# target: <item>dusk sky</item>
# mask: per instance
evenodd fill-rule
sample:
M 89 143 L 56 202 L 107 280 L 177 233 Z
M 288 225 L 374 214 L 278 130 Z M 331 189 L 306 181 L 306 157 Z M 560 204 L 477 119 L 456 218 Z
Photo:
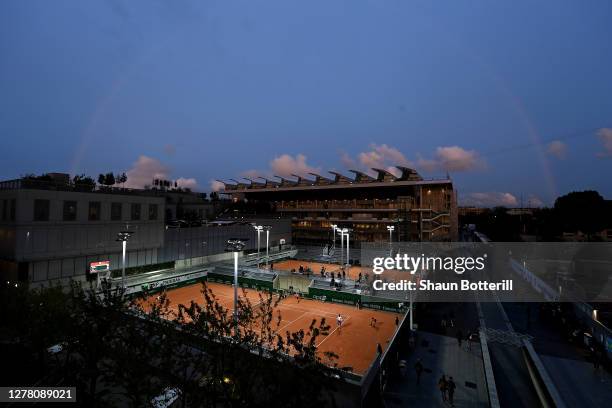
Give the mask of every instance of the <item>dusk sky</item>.
M 0 2 L 0 179 L 15 178 L 27 173 L 62 172 L 77 173 L 128 172 L 130 186 L 141 186 L 157 175 L 203 191 L 210 191 L 214 180 L 255 176 L 383 167 L 399 164 L 414 167 L 425 177 L 446 177 L 447 171 L 456 183 L 461 204 L 518 206 L 551 204 L 556 196 L 574 190 L 595 189 L 612 200 L 612 1 L 489 1 L 449 2 L 389 0 L 263 1 L 246 0 L 190 1 L 40 1 L 4 0 Z

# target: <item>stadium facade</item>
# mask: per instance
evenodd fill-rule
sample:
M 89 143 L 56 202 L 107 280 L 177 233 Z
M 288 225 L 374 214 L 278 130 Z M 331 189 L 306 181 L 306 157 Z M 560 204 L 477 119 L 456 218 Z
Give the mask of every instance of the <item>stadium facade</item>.
M 377 176 L 371 176 L 361 171 L 351 170 L 355 177 L 349 177 L 337 172 L 331 172 L 332 178 L 309 172 L 309 177 L 294 176 L 293 180 L 277 176 L 279 181 L 262 178 L 257 181 L 248 179 L 249 183 L 224 183 L 225 187 L 220 193 L 230 196 L 234 200 L 263 201 L 269 204 L 277 216 L 291 219 L 293 244 L 324 245 L 333 239 L 332 225 L 351 229 L 351 246 L 359 246 L 361 242 L 389 241 L 389 226 L 394 226 L 393 240 L 410 241 L 453 241 L 457 239 L 457 214 L 456 193 L 450 178 L 425 180 L 413 169 L 398 166 L 399 177 L 384 169 L 372 169 Z

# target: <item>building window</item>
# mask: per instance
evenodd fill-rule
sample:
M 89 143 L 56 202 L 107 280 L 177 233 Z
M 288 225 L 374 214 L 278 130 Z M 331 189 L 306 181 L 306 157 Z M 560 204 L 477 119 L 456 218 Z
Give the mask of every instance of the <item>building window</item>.
M 149 210 L 148 219 L 151 220 L 157 220 L 158 210 L 158 205 L 156 204 L 149 204 Z
M 50 207 L 50 200 L 35 199 L 34 202 L 34 221 L 49 221 Z
M 132 203 L 134 204 L 131 204 L 131 220 L 135 221 L 136 220 L 140 220 L 141 216 L 141 204 L 136 203 Z
M 99 202 L 89 202 L 89 217 L 88 215 L 89 221 L 99 221 L 101 216 L 101 203 Z
M 111 220 L 114 221 L 118 221 L 122 220 L 122 203 L 113 202 L 112 204 L 111 202 Z
M 75 201 L 64 201 L 63 204 L 63 220 L 66 221 L 74 221 L 76 220 L 77 210 L 77 202 Z
M 10 201 L 11 205 L 10 210 L 10 218 L 9 216 L 10 221 L 15 221 L 16 219 L 16 199 L 11 199 Z

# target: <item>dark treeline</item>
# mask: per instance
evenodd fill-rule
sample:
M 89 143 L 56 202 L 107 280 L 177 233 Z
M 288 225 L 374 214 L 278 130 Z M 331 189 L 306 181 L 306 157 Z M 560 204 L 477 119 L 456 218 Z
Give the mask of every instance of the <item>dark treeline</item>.
M 533 209 L 529 214 L 511 214 L 506 207 L 496 207 L 477 215 L 464 216 L 459 220 L 462 225 L 475 224 L 477 229 L 490 237 L 493 241 L 502 242 L 521 241 L 521 236 L 532 235 L 539 241 L 553 242 L 563 240 L 563 234 L 568 233 L 572 234 L 581 233 L 586 241 L 597 241 L 601 240 L 599 233 L 605 229 L 612 229 L 612 201 L 606 200 L 597 191 L 584 191 L 580 192 L 573 192 L 557 198 L 552 208 L 545 208 Z

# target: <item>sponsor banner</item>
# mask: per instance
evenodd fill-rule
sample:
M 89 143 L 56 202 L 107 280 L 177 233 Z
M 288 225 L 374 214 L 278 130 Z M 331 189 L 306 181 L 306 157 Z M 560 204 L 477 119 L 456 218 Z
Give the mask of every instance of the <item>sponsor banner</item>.
M 208 271 L 204 270 L 205 271 L 200 271 L 177 276 L 169 277 L 165 279 L 161 279 L 143 283 L 141 282 L 136 285 L 126 287 L 126 294 L 132 294 L 144 291 L 154 291 L 159 289 L 173 286 L 177 286 L 206 277 Z

